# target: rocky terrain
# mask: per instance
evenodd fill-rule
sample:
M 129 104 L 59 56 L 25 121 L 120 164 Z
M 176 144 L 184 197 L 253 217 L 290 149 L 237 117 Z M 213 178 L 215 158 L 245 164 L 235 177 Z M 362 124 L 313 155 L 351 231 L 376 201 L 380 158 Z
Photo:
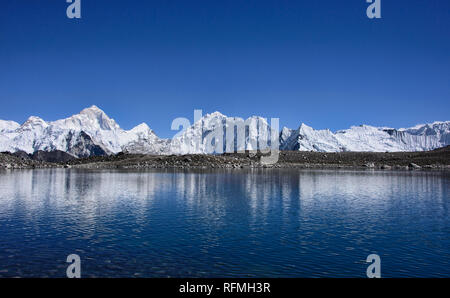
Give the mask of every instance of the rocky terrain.
M 67 163 L 70 167 L 85 168 L 196 168 L 265 168 L 269 167 L 280 168 L 363 168 L 392 169 L 450 169 L 450 147 L 427 152 L 368 153 L 356 152 L 326 153 L 290 151 L 281 151 L 278 163 L 271 165 L 264 165 L 260 163 L 261 154 L 244 153 L 240 154 L 206 155 L 172 155 L 168 156 L 133 154 L 121 154 L 105 157 L 95 157 L 72 160 Z
M 0 153 L 0 169 L 25 169 L 42 168 L 59 167 L 63 167 L 63 165 L 59 163 L 53 163 L 40 160 L 36 160 L 32 159 L 29 155 L 20 153 L 18 154 L 13 154 L 8 152 Z
M 443 148 L 425 152 L 402 152 L 386 153 L 364 152 L 346 152 L 332 153 L 289 151 L 280 151 L 279 161 L 273 165 L 264 165 L 260 163 L 261 154 L 248 153 L 234 154 L 210 155 L 191 154 L 187 155 L 153 155 L 120 153 L 115 155 L 90 157 L 77 159 L 63 152 L 37 152 L 33 154 L 27 154 L 23 152 L 15 153 L 0 153 L 0 168 L 36 168 L 55 167 L 101 169 L 135 169 L 158 168 L 198 168 L 202 169 L 221 168 L 239 169 L 244 168 L 307 168 L 378 169 L 389 170 L 393 169 L 414 170 L 425 169 L 450 170 L 450 146 Z

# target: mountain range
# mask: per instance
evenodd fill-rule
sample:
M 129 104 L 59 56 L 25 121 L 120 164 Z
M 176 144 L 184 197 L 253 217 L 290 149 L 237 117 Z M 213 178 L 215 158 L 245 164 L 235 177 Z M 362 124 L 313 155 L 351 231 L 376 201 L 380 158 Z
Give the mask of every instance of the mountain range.
M 13 121 L 0 120 L 0 152 L 8 151 L 13 152 L 23 151 L 29 154 L 39 151 L 63 151 L 75 157 L 83 157 L 116 154 L 120 152 L 163 155 L 174 154 L 203 154 L 266 149 L 277 138 L 281 150 L 336 152 L 350 151 L 369 152 L 426 151 L 450 145 L 450 121 L 438 122 L 420 125 L 410 128 L 395 129 L 386 127 L 375 127 L 366 125 L 356 126 L 335 132 L 328 130 L 316 130 L 304 124 L 297 129 L 282 128 L 281 132 L 271 128 L 265 118 L 254 116 L 244 120 L 237 117 L 228 117 L 218 112 L 207 114 L 172 139 L 159 138 L 144 122 L 130 130 L 124 130 L 112 119 L 96 106 L 92 106 L 69 118 L 48 122 L 36 116 L 31 117 L 21 125 Z

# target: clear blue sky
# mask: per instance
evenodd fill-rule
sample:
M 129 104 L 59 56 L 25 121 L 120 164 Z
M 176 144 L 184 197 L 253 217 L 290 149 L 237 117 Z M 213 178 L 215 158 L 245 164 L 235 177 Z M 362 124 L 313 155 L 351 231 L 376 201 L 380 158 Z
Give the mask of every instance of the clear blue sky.
M 193 118 L 193 110 L 198 108 L 208 112 L 219 111 L 227 115 L 246 117 L 253 115 L 280 118 L 281 125 L 296 129 L 302 121 L 315 128 L 341 129 L 364 123 L 379 126 L 403 127 L 438 120 L 450 120 L 450 0 L 382 0 L 382 20 L 369 20 L 364 12 L 368 5 L 365 0 L 323 0 L 317 1 L 249 0 L 151 0 L 82 0 L 82 20 L 67 19 L 65 12 L 68 5 L 64 0 L 1 0 L 0 15 L 0 118 L 23 122 L 29 115 L 36 115 L 50 121 L 69 116 L 90 105 L 96 104 L 127 130 L 144 121 L 162 137 L 172 136 L 170 122 L 177 117 Z

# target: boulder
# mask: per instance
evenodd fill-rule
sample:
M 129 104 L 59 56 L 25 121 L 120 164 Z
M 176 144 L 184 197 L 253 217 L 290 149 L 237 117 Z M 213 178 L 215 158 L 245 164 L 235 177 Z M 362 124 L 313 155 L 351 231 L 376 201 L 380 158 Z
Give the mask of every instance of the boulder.
M 408 168 L 413 169 L 421 169 L 421 166 L 418 165 L 414 163 L 410 163 L 408 166 Z

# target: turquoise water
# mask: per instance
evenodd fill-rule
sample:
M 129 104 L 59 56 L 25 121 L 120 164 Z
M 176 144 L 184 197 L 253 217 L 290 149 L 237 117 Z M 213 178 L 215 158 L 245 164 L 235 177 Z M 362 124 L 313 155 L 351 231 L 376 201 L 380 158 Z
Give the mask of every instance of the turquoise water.
M 381 256 L 381 277 L 450 277 L 450 175 L 439 172 L 343 171 L 243 170 L 203 172 L 195 171 L 149 171 L 145 172 L 93 171 L 53 169 L 46 170 L 0 171 L 0 277 L 65 277 L 67 265 L 66 256 L 74 253 L 81 256 L 81 277 L 366 277 L 366 257 L 373 252 Z

